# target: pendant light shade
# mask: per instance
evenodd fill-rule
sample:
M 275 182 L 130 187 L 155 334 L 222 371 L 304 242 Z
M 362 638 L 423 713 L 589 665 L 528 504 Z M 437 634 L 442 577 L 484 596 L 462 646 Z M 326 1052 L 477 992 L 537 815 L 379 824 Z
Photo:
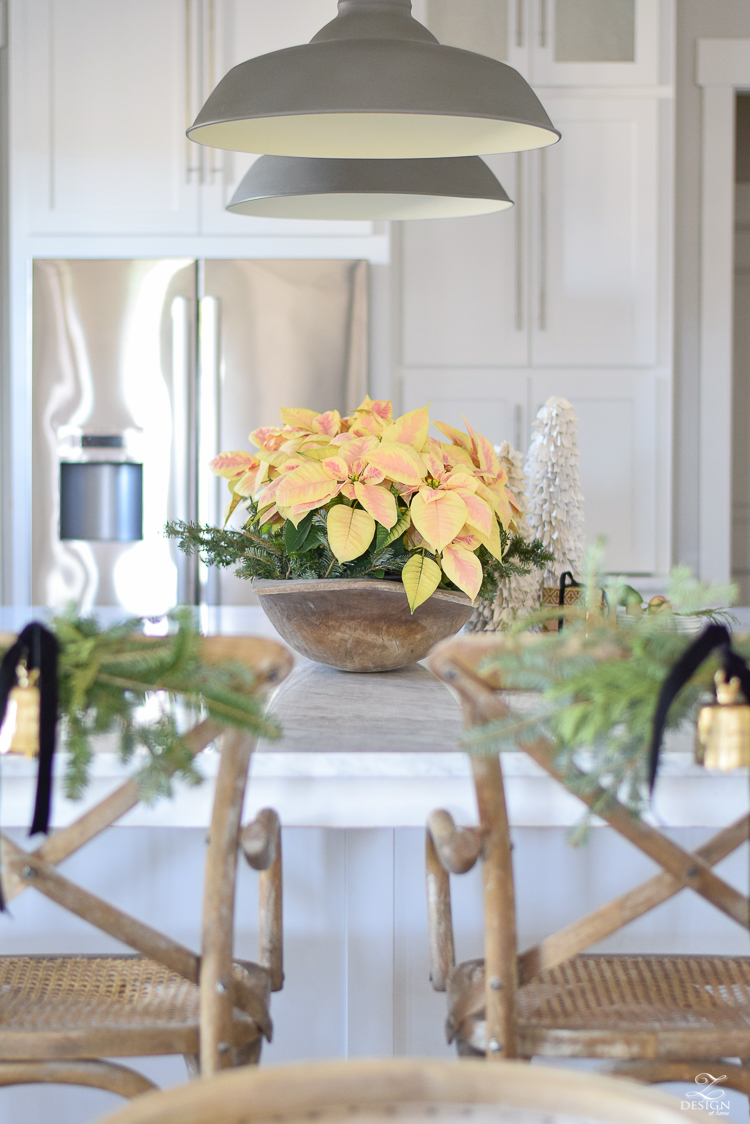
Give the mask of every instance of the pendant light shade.
M 512 202 L 486 163 L 478 157 L 389 160 L 321 159 L 265 155 L 251 166 L 226 209 L 237 214 L 282 218 L 363 220 L 384 220 L 455 217 L 481 214 L 511 208 Z
M 534 149 L 554 143 L 560 137 L 530 86 L 514 68 L 489 57 L 440 44 L 431 33 L 411 16 L 411 0 L 339 0 L 337 16 L 310 43 L 259 56 L 232 68 L 214 89 L 187 134 L 192 140 L 216 148 L 269 154 L 325 158 L 390 159 L 452 157 Z

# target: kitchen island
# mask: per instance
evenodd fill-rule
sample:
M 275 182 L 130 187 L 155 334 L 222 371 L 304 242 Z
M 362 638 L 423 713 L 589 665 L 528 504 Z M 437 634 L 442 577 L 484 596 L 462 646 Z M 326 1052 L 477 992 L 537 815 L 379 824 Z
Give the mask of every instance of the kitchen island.
M 456 747 L 461 731 L 460 712 L 452 694 L 421 665 L 375 676 L 343 674 L 298 658 L 296 668 L 271 701 L 285 727 L 281 742 L 260 744 L 252 763 L 245 818 L 263 805 L 276 807 L 284 825 L 285 987 L 273 997 L 274 1040 L 263 1057 L 274 1062 L 311 1057 L 403 1054 L 451 1056 L 442 1032 L 446 1000 L 430 988 L 424 885 L 424 823 L 429 810 L 447 806 L 461 823 L 477 822 L 468 760 Z M 583 807 L 520 752 L 504 755 L 519 877 L 519 930 L 524 945 L 654 873 L 654 866 L 607 827 L 598 827 L 585 847 L 570 846 L 569 829 L 580 820 Z M 197 760 L 207 782 L 196 789 L 178 785 L 175 799 L 133 809 L 118 827 L 67 860 L 62 872 L 194 948 L 199 946 L 202 859 L 217 753 L 209 748 Z M 695 847 L 715 828 L 740 816 L 747 808 L 747 782 L 741 775 L 710 775 L 692 763 L 692 732 L 671 738 L 652 814 L 658 824 L 668 824 L 683 847 Z M 601 946 L 615 950 L 745 952 L 747 934 L 692 895 L 681 894 Z M 119 946 L 28 890 L 12 903 L 10 916 L 0 918 L 2 951 L 105 951 Z M 25 846 L 35 771 L 32 761 L 2 758 L 0 821 Z M 477 869 L 453 881 L 458 958 L 482 955 L 483 933 L 480 873 Z M 63 825 L 119 784 L 126 773 L 110 743 L 94 756 L 91 785 L 83 803 L 67 802 L 61 792 L 64 757 L 57 761 L 53 820 Z M 252 958 L 257 944 L 255 874 L 242 863 L 235 954 Z M 275 635 L 259 608 L 208 610 L 202 622 L 204 630 Z M 146 1060 L 138 1066 L 161 1085 L 185 1079 L 182 1059 Z M 65 1099 L 86 1096 L 101 1114 L 115 1102 L 104 1094 L 66 1090 L 57 1108 L 59 1124 L 81 1119 L 80 1108 L 66 1117 Z M 721 863 L 720 872 L 743 889 L 748 877 L 743 850 Z M 40 1120 L 50 1091 L 7 1091 L 3 1099 L 11 1107 L 15 1097 L 38 1097 Z M 35 614 L 5 612 L 0 627 L 18 628 Z

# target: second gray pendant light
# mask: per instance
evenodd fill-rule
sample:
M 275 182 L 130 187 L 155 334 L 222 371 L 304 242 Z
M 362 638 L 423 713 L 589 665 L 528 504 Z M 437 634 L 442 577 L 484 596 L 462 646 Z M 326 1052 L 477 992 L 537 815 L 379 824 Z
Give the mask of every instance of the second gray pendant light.
M 508 208 L 513 204 L 486 163 L 478 157 L 432 159 L 372 160 L 307 158 L 263 155 L 253 164 L 239 185 L 226 210 L 240 214 L 280 218 L 359 220 L 383 220 L 456 217 L 483 214 Z
M 338 0 L 338 15 L 306 44 L 255 57 L 231 69 L 212 92 L 188 132 L 190 139 L 215 148 L 286 156 L 355 159 L 400 159 L 457 157 L 533 149 L 553 144 L 560 137 L 530 86 L 514 68 L 489 57 L 440 44 L 431 33 L 411 16 L 411 0 Z

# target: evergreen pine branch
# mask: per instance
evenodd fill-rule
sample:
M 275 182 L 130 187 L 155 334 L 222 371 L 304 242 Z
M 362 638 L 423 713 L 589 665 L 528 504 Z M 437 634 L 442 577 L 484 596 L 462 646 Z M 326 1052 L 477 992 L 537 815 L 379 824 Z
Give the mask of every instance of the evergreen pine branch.
M 121 759 L 127 763 L 139 746 L 148 754 L 148 763 L 139 775 L 142 793 L 149 798 L 171 793 L 171 778 L 176 775 L 193 784 L 201 779 L 178 728 L 174 704 L 179 703 L 186 719 L 195 722 L 206 711 L 220 722 L 246 730 L 260 737 L 276 739 L 281 733 L 277 722 L 266 713 L 256 693 L 252 671 L 237 662 L 218 666 L 201 661 L 200 636 L 193 627 L 189 611 L 171 615 L 175 630 L 162 639 L 146 638 L 135 629 L 142 629 L 143 622 L 139 617 L 102 631 L 93 618 L 77 617 L 72 610 L 53 619 L 50 626 L 58 639 L 59 714 L 68 752 L 64 785 L 67 798 L 79 799 L 86 788 L 92 756 L 91 738 L 114 731 L 118 732 Z M 155 724 L 145 725 L 138 718 L 138 709 L 156 693 L 164 698 L 162 717 Z
M 676 629 L 672 613 L 646 614 L 623 628 L 615 616 L 591 618 L 590 605 L 566 607 L 566 629 L 530 637 L 524 633 L 544 614 L 536 614 L 503 635 L 502 646 L 483 662 L 482 669 L 500 672 L 504 686 L 510 690 L 536 689 L 540 692 L 539 711 L 530 718 L 512 713 L 507 720 L 471 732 L 463 741 L 468 752 L 482 754 L 520 748 L 532 733 L 543 733 L 556 745 L 556 761 L 572 791 L 587 795 L 601 787 L 600 802 L 617 798 L 635 814 L 642 812 L 648 801 L 646 769 L 654 711 L 665 678 L 694 638 Z M 717 662 L 714 658 L 705 663 L 675 698 L 667 717 L 667 729 L 673 729 L 693 716 L 702 695 L 711 688 Z M 717 600 L 721 591 L 705 585 L 688 591 L 695 606 L 698 592 L 704 600 Z M 750 657 L 750 641 L 735 638 L 735 647 L 744 658 Z M 560 610 L 552 609 L 546 615 L 558 616 Z
M 249 500 L 247 505 L 249 516 L 243 530 L 223 529 L 178 521 L 167 523 L 164 533 L 178 540 L 178 548 L 189 554 L 198 554 L 205 565 L 223 568 L 234 566 L 237 577 L 281 580 L 362 577 L 366 576 L 398 578 L 409 557 L 403 546 L 403 536 L 410 526 L 408 510 L 399 509 L 399 520 L 391 532 L 379 528 L 368 551 L 352 562 L 338 563 L 327 542 L 325 508 L 317 509 L 304 518 L 310 522 L 310 534 L 299 536 L 303 540 L 300 550 L 287 549 L 284 534 L 268 532 L 257 526 L 258 512 L 253 500 Z M 526 574 L 547 564 L 553 557 L 538 540 L 527 541 L 520 534 L 500 530 L 504 558 L 500 562 L 483 546 L 477 551 L 483 570 L 483 582 L 479 596 L 483 599 L 494 599 L 500 581 L 512 575 Z M 444 576 L 441 586 L 454 590 L 458 588 Z

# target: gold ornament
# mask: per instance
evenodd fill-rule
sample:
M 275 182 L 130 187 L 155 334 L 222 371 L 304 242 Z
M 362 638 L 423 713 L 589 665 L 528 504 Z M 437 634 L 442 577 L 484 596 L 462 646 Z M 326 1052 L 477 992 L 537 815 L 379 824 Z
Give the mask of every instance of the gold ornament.
M 0 752 L 36 757 L 39 752 L 39 735 L 40 691 L 36 684 L 39 676 L 39 670 L 27 671 L 25 660 L 16 667 L 18 683 L 9 693 L 7 709 L 0 731 Z
M 723 670 L 718 670 L 715 676 L 717 702 L 701 708 L 698 719 L 696 750 L 696 760 L 707 768 L 726 771 L 750 764 L 750 704 L 738 701 L 740 694 L 740 680 L 734 676 L 727 684 Z

